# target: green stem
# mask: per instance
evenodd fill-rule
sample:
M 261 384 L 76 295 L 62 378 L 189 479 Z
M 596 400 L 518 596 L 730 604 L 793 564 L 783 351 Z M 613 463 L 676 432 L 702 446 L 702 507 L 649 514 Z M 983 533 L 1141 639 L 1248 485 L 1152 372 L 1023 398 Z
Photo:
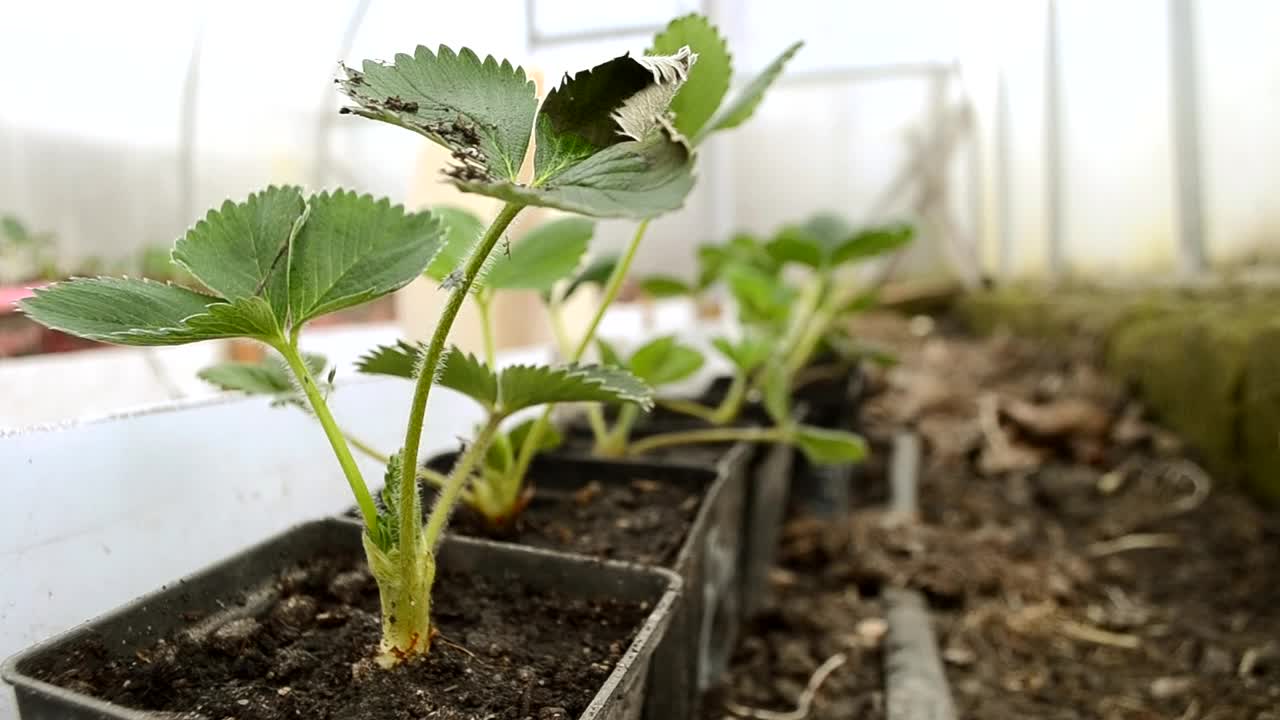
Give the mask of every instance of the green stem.
M 410 411 L 402 454 L 401 495 L 404 503 L 416 493 L 416 471 L 426 408 L 431 390 L 436 378 L 450 330 L 476 278 L 497 242 L 523 206 L 507 202 L 502 208 L 467 260 L 461 280 L 453 288 L 426 351 L 425 359 L 417 380 Z M 400 516 L 400 538 L 405 539 L 418 537 L 422 519 L 417 513 L 407 512 Z M 409 577 L 417 571 L 410 553 L 402 553 L 400 558 L 402 571 Z
M 598 327 L 609 307 L 617 298 L 649 224 L 648 219 L 640 223 L 624 254 L 613 270 L 606 284 L 601 301 L 584 335 L 569 360 L 573 362 L 579 362 L 593 341 Z M 513 474 L 517 478 L 523 478 L 527 472 L 536 450 L 540 445 L 545 428 L 555 405 L 548 405 L 529 432 L 519 452 Z M 603 417 L 597 405 L 588 409 L 589 417 L 600 419 L 599 425 L 592 419 L 592 425 L 598 443 L 603 435 L 595 428 L 603 426 Z
M 363 540 L 371 570 L 378 585 L 381 605 L 382 633 L 377 662 L 384 667 L 391 667 L 428 653 L 432 638 L 431 613 L 431 596 L 436 575 L 435 550 L 452 511 L 460 498 L 478 459 L 482 457 L 497 430 L 501 418 L 493 418 L 488 422 L 456 464 L 444 485 L 421 533 L 399 537 L 398 546 L 389 550 L 378 546 L 366 532 Z M 402 502 L 400 513 L 418 516 L 417 503 Z M 407 494 L 401 498 L 415 497 Z
M 737 419 L 746 397 L 749 381 L 746 373 L 736 372 L 724 398 L 717 408 L 711 422 L 716 425 L 726 425 Z
M 496 366 L 495 360 L 496 354 L 490 307 L 491 298 L 483 290 L 475 294 L 475 301 L 479 314 L 483 340 L 486 364 L 492 369 Z
M 551 299 L 546 305 L 549 321 L 560 358 L 567 359 L 572 351 L 570 341 L 564 324 L 559 301 Z
M 282 340 L 274 344 L 275 348 L 284 358 L 301 385 L 316 417 L 322 426 L 357 501 L 367 532 L 377 528 L 377 513 L 374 501 L 348 446 L 346 438 L 334 419 L 316 382 L 297 349 L 296 344 Z
M 597 444 L 603 443 L 607 441 L 610 434 L 605 417 L 601 411 L 591 412 L 589 411 L 599 409 L 592 405 L 587 414 L 587 419 L 594 438 Z
M 637 229 L 624 254 L 613 270 L 605 287 L 602 299 L 584 335 L 581 339 L 572 358 L 575 362 L 580 361 L 594 339 L 598 327 L 609 307 L 616 299 L 620 292 L 643 237 L 647 230 L 650 221 L 646 220 L 638 225 Z
M 791 375 L 807 362 L 814 346 L 825 331 L 825 324 L 820 317 L 831 279 L 824 273 L 817 276 L 810 285 L 806 287 L 805 292 L 795 307 L 797 321 L 789 330 L 781 345 L 786 350 L 783 367 Z M 815 328 L 820 325 L 815 338 Z
M 713 428 L 658 434 L 641 439 L 631 444 L 626 454 L 639 455 L 661 448 L 681 445 L 732 442 L 789 442 L 790 434 L 783 428 L 772 428 Z
M 485 425 L 473 440 L 471 444 L 457 461 L 446 482 L 440 491 L 438 498 L 429 515 L 423 531 L 423 538 L 426 546 L 434 551 L 451 514 L 467 483 L 479 459 L 484 456 L 496 433 L 501 421 L 501 417 L 493 417 Z
M 344 437 L 355 450 L 380 463 L 385 466 L 390 462 L 389 456 L 351 434 L 344 432 Z M 419 466 L 417 470 L 417 477 L 438 487 L 443 486 L 447 478 L 445 475 L 429 468 Z
M 695 401 L 676 398 L 657 398 L 656 403 L 665 409 L 698 418 L 709 423 L 714 423 L 718 408 L 712 408 Z
M 620 410 L 612 431 L 607 432 L 603 437 L 603 441 L 598 441 L 595 446 L 595 454 L 604 457 L 618 457 L 625 454 L 635 422 L 638 420 L 640 412 L 639 406 L 632 404 L 626 404 Z

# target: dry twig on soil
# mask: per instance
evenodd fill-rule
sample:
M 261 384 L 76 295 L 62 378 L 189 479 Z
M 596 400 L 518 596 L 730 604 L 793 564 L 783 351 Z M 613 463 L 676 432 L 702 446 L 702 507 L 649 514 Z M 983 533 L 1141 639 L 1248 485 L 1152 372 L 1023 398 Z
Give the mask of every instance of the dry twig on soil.
M 804 720 L 809 714 L 814 697 L 828 676 L 847 661 L 847 656 L 843 653 L 837 653 L 826 660 L 815 670 L 797 701 L 797 709 L 787 712 L 780 712 L 746 707 L 729 701 L 725 701 L 725 707 L 732 715 L 726 716 L 726 720 L 734 720 L 738 718 L 750 718 L 756 720 Z

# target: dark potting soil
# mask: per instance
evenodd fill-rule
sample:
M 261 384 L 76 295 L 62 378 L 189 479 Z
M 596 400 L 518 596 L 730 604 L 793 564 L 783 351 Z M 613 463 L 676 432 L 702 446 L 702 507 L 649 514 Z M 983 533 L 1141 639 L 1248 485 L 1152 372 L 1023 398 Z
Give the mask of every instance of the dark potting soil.
M 497 531 L 482 517 L 468 508 L 461 508 L 452 518 L 450 531 L 467 536 L 502 540 L 526 545 L 587 555 L 669 567 L 673 564 L 700 506 L 702 495 L 679 485 L 638 476 L 625 484 L 591 481 L 570 492 L 537 486 L 536 474 L 532 477 L 537 490 L 530 504 L 509 528 Z
M 288 718 L 331 718 L 345 720 L 396 720 L 418 718 L 449 720 L 524 720 L 528 718 L 577 718 L 625 651 L 650 609 L 642 604 L 574 598 L 531 588 L 519 582 L 496 582 L 444 571 L 436 583 L 434 617 L 439 632 L 428 658 L 385 672 L 370 662 L 379 640 L 378 593 L 362 561 L 349 558 L 318 560 L 284 574 L 277 583 L 281 598 L 260 617 L 232 620 L 198 639 L 183 631 L 122 660 L 109 653 L 100 640 L 85 642 L 32 671 L 42 680 L 132 708 L 183 713 L 210 720 L 274 720 Z
M 705 720 L 752 717 L 751 709 L 786 713 L 794 711 L 816 671 L 835 656 L 844 659 L 814 691 L 807 718 L 811 720 L 880 720 L 885 717 L 881 644 L 887 628 L 875 585 L 860 586 L 849 581 L 850 563 L 846 555 L 833 553 L 825 542 L 826 526 L 816 520 L 799 519 L 788 524 L 777 564 L 770 576 L 770 598 L 763 612 L 745 625 L 729 671 L 721 684 L 703 697 L 701 717 Z

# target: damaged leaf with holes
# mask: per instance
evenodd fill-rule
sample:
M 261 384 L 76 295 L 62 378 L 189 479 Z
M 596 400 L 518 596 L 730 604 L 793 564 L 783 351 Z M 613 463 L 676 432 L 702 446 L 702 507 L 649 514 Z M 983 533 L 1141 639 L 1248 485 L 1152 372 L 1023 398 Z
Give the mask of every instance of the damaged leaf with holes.
M 473 50 L 418 47 L 413 54 L 398 54 L 391 63 L 365 61 L 359 70 L 346 68 L 338 86 L 354 103 L 345 112 L 393 124 L 420 134 L 450 150 L 452 161 L 444 173 L 459 190 L 497 198 L 509 203 L 557 208 L 590 216 L 648 218 L 680 207 L 692 186 L 691 147 L 668 120 L 668 104 L 686 78 L 697 57 L 686 47 L 660 57 L 624 55 L 565 78 L 538 107 L 534 84 L 519 67 L 487 57 L 482 60 Z M 537 138 L 531 179 L 523 183 L 519 175 L 532 141 Z

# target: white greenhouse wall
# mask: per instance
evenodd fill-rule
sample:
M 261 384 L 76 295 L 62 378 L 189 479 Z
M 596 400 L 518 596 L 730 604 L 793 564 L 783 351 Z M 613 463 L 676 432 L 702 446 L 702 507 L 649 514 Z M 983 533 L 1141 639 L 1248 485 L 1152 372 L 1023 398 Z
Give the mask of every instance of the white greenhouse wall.
M 1259 254 L 1273 261 L 1280 255 L 1280 204 L 1275 200 L 1280 189 L 1280 47 L 1276 42 L 1276 29 L 1280 27 L 1280 3 L 1225 0 L 1200 3 L 1196 6 L 1200 35 L 1207 227 L 1207 244 L 1213 261 L 1232 264 Z
M 976 113 L 981 172 L 977 179 L 957 156 L 949 200 L 962 232 L 981 232 L 984 266 L 993 273 L 1034 274 L 1048 271 L 1050 201 L 1046 170 L 1046 0 L 917 1 L 889 4 L 867 0 L 720 1 L 676 0 L 632 8 L 583 0 L 534 0 L 536 27 L 530 27 L 521 3 L 483 0 L 464 4 L 369 3 L 347 58 L 386 57 L 420 43 L 466 44 L 520 61 L 550 78 L 625 50 L 641 51 L 660 18 L 701 8 L 711 12 L 729 36 L 741 82 L 795 38 L 808 43 L 751 124 L 708 144 L 687 209 L 655 223 L 639 269 L 690 271 L 670 262 L 692 244 L 723 238 L 736 229 L 766 232 L 818 209 L 837 209 L 861 221 L 907 157 L 906 135 L 928 123 L 931 107 L 928 75 L 867 76 L 868 68 L 955 67 Z M 410 134 L 333 115 L 340 102 L 330 83 L 357 2 L 187 3 L 131 0 L 106 8 L 71 0 L 0 7 L 0 52 L 10 72 L 0 113 L 0 212 L 15 212 L 36 229 L 56 231 L 67 257 L 124 256 L 146 245 L 166 245 L 205 208 L 273 181 L 349 185 L 403 199 L 411 192 L 422 141 Z M 1169 0 L 1058 0 L 1062 247 L 1064 272 L 1172 272 L 1179 267 L 1171 119 Z M 1199 71 L 1205 241 L 1211 261 L 1231 264 L 1271 250 L 1280 232 L 1280 213 L 1268 199 L 1280 176 L 1280 54 L 1271 36 L 1280 22 L 1280 4 L 1245 0 L 1198 1 L 1193 4 Z M 188 65 L 199 38 L 190 127 L 181 124 Z M 926 236 L 918 271 L 936 272 L 944 253 Z M 632 225 L 616 222 L 602 225 L 601 246 L 621 245 Z M 183 184 L 181 137 L 194 138 L 190 185 Z M 136 18 L 144 16 L 150 31 L 138 33 Z M 1006 113 L 998 112 L 1002 79 Z

